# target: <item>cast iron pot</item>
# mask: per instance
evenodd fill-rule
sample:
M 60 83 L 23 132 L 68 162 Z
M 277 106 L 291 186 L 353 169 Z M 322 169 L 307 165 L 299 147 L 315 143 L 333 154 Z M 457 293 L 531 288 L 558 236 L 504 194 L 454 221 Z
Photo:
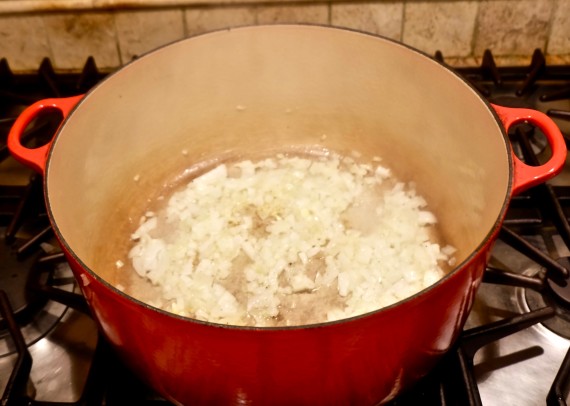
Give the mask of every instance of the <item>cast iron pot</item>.
M 129 366 L 166 398 L 177 404 L 365 405 L 386 402 L 428 372 L 453 343 L 465 322 L 511 195 L 556 175 L 565 161 L 566 149 L 560 132 L 550 119 L 536 111 L 492 106 L 455 73 L 425 55 L 391 40 L 353 31 L 316 26 L 277 25 L 240 28 L 201 35 L 155 50 L 114 73 L 83 97 L 43 100 L 29 107 L 14 125 L 7 142 L 14 157 L 43 174 L 49 218 L 101 331 Z M 363 161 L 379 155 L 401 180 L 414 182 L 438 218 L 440 230 L 446 241 L 457 248 L 457 267 L 432 287 L 384 309 L 337 322 L 285 328 L 249 328 L 212 324 L 166 313 L 116 289 L 128 267 L 118 270 L 114 263 L 128 249 L 129 239 L 150 198 L 191 168 L 203 168 L 225 159 L 293 150 L 313 151 L 361 152 Z M 530 121 L 544 132 L 552 150 L 551 158 L 542 166 L 529 167 L 514 156 L 505 132 L 513 123 Z M 32 150 L 20 145 L 21 133 L 36 116 L 51 110 L 61 111 L 65 119 L 51 144 Z

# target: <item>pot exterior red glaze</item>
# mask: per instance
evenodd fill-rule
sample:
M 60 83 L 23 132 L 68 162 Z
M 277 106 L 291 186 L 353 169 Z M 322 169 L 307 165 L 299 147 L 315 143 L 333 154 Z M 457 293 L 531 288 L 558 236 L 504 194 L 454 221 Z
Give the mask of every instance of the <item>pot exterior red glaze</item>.
M 304 328 L 247 330 L 212 326 L 162 314 L 118 295 L 90 276 L 70 257 L 70 263 L 82 282 L 81 286 L 105 335 L 130 366 L 172 402 L 182 404 L 245 404 L 320 405 L 373 404 L 388 400 L 429 371 L 440 357 L 450 348 L 469 312 L 489 252 L 486 246 L 459 272 L 427 293 L 375 314 L 344 322 Z
M 9 135 L 8 148 L 17 159 L 44 174 L 47 206 L 52 225 L 103 334 L 132 369 L 169 400 L 177 404 L 370 405 L 388 401 L 425 374 L 453 344 L 465 322 L 512 195 L 554 176 L 563 166 L 567 152 L 561 133 L 550 119 L 537 111 L 490 106 L 460 77 L 427 56 L 391 40 L 352 31 L 315 26 L 277 25 L 222 31 L 181 41 L 143 56 L 103 81 L 84 97 L 45 100 L 32 105 L 20 116 Z M 297 153 L 326 152 L 359 155 L 364 162 L 380 156 L 401 181 L 413 181 L 436 215 L 443 240 L 457 248 L 455 269 L 434 285 L 392 306 L 349 319 L 309 326 L 270 328 L 225 326 L 173 315 L 146 304 L 145 297 L 131 292 L 129 265 L 119 269 L 115 264 L 128 253 L 130 236 L 151 199 L 164 195 L 182 174 L 191 175 L 225 160 L 265 156 L 283 151 Z M 530 122 L 541 129 L 553 150 L 550 159 L 538 167 L 529 166 L 514 156 L 505 131 L 518 122 Z M 33 151 L 19 143 L 26 126 L 39 114 L 56 109 L 66 117 L 52 143 Z

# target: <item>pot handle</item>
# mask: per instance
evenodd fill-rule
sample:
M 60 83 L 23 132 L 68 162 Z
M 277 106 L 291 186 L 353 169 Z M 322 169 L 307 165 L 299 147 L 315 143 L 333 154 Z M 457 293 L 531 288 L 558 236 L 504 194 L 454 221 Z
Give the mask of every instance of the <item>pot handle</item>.
M 37 117 L 42 113 L 55 110 L 59 110 L 65 119 L 83 96 L 83 95 L 64 98 L 43 99 L 31 105 L 24 110 L 16 120 L 11 129 L 8 136 L 7 145 L 10 152 L 18 161 L 43 175 L 45 171 L 45 167 L 47 159 L 47 155 L 53 140 L 37 148 L 26 148 L 21 142 L 26 127 Z
M 528 122 L 537 126 L 545 135 L 550 145 L 553 154 L 547 162 L 539 166 L 531 166 L 526 164 L 513 154 L 514 164 L 514 175 L 513 194 L 517 194 L 527 189 L 543 182 L 555 176 L 561 170 L 564 165 L 567 153 L 567 148 L 563 137 L 558 127 L 548 116 L 541 112 L 530 109 L 505 107 L 492 104 L 492 106 L 497 113 L 507 132 L 512 125 L 522 122 Z

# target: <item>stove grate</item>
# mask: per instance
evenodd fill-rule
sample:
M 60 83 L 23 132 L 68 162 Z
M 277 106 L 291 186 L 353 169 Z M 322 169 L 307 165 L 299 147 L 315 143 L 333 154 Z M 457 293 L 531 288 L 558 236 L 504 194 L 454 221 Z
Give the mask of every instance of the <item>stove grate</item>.
M 484 283 L 524 288 L 541 294 L 548 290 L 546 280 L 559 281 L 568 278 L 568 269 L 559 263 L 555 254 L 546 254 L 524 238 L 527 233 L 543 233 L 543 229 L 553 230 L 561 235 L 566 245 L 570 246 L 569 208 L 570 186 L 541 185 L 513 199 L 499 238 L 546 269 L 533 277 L 490 266 L 484 276 Z M 492 342 L 516 333 L 532 325 L 556 318 L 562 310 L 548 303 L 525 313 L 464 331 L 456 345 L 433 371 L 413 388 L 391 403 L 392 406 L 423 404 L 461 405 L 482 405 L 476 380 L 474 357 L 478 350 Z M 570 69 L 566 67 L 548 66 L 542 53 L 536 50 L 528 67 L 498 67 L 491 52 L 486 50 L 480 67 L 461 68 L 455 69 L 485 96 L 491 99 L 514 100 L 516 105 L 534 104 L 536 100 L 547 102 L 570 98 Z M 80 74 L 64 74 L 55 72 L 49 58 L 42 61 L 37 73 L 29 75 L 14 74 L 5 59 L 0 59 L 0 162 L 9 157 L 5 145 L 5 137 L 16 116 L 28 105 L 42 98 L 68 96 L 85 93 L 108 73 L 99 72 L 93 58 L 88 58 Z M 22 259 L 37 255 L 39 244 L 50 236 L 41 190 L 41 177 L 33 175 L 26 187 L 0 186 L 0 225 L 6 225 L 5 241 L 10 248 L 17 244 L 16 253 Z M 138 403 L 164 405 L 170 404 L 157 396 L 125 368 L 104 339 L 99 339 L 83 392 L 79 400 L 66 405 L 117 405 Z M 59 302 L 84 313 L 89 313 L 85 300 L 79 295 L 50 284 L 49 269 L 65 260 L 62 252 L 39 256 L 31 271 L 35 275 L 28 287 L 49 300 Z M 61 404 L 31 399 L 25 390 L 32 363 L 28 350 L 21 343 L 17 345 L 20 360 L 4 393 L 1 405 L 21 404 L 43 406 Z M 570 375 L 570 351 L 564 359 L 546 400 L 548 405 L 565 405 Z M 510 135 L 520 144 L 519 151 L 530 165 L 538 162 L 530 139 L 536 136 L 533 129 L 517 127 Z M 52 122 L 40 123 L 28 129 L 28 142 L 42 143 L 42 137 L 51 137 L 58 121 L 56 116 Z M 36 230 L 23 240 L 18 235 L 30 215 L 37 218 Z M 6 295 L 2 291 L 0 298 L 3 316 L 10 324 L 14 317 L 9 314 L 10 307 Z M 548 110 L 549 116 L 565 120 L 570 118 L 570 111 L 557 108 Z M 556 87 L 548 88 L 537 97 L 535 93 L 539 81 L 555 82 Z M 18 341 L 18 333 L 9 328 L 14 341 Z M 434 57 L 443 62 L 443 55 L 438 52 Z
M 17 405 L 20 404 L 21 394 L 26 392 L 27 383 L 32 364 L 32 359 L 20 330 L 20 326 L 16 323 L 8 297 L 4 291 L 0 289 L 0 314 L 7 323 L 9 332 L 15 344 L 18 354 L 17 359 L 1 399 L 0 405 L 5 406 Z

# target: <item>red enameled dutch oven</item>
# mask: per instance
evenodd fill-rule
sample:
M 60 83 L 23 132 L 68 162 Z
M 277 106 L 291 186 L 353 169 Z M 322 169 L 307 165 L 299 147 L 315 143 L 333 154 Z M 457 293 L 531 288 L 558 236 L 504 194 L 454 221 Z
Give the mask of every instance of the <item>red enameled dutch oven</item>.
M 200 35 L 153 51 L 112 74 L 83 97 L 43 100 L 24 110 L 9 135 L 8 146 L 15 157 L 43 174 L 49 217 L 82 290 L 104 335 L 131 368 L 165 397 L 176 404 L 368 405 L 386 402 L 428 372 L 453 343 L 467 318 L 492 246 L 512 195 L 554 176 L 565 162 L 566 148 L 559 130 L 551 120 L 537 111 L 491 106 L 459 76 L 424 54 L 390 40 L 358 32 L 319 26 L 280 25 L 239 28 Z M 285 328 L 249 328 L 214 324 L 172 315 L 131 297 L 116 288 L 129 268 L 116 269 L 115 262 L 128 248 L 129 238 L 150 199 L 190 167 L 203 167 L 228 158 L 292 150 L 328 149 L 342 153 L 360 151 L 363 161 L 379 155 L 402 181 L 414 181 L 438 219 L 443 238 L 457 249 L 457 267 L 432 287 L 384 309 L 337 322 Z M 538 167 L 528 166 L 514 156 L 505 131 L 517 122 L 530 122 L 543 130 L 552 151 L 549 161 Z M 23 131 L 37 116 L 51 110 L 61 111 L 65 118 L 51 144 L 32 150 L 19 144 Z

